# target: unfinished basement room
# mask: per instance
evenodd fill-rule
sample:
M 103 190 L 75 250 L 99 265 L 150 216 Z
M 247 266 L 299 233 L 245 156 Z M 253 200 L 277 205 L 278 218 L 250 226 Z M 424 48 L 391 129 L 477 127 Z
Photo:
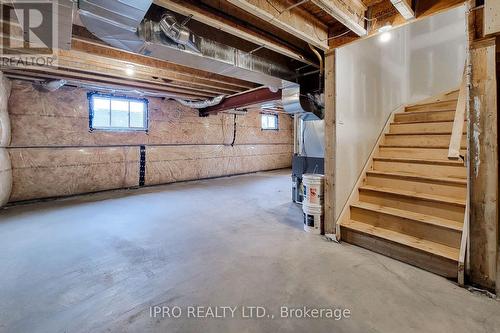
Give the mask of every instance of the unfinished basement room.
M 498 224 L 500 23 L 500 0 L 1 0 L 0 11 L 0 333 L 248 332 L 443 333 L 500 333 L 500 229 Z

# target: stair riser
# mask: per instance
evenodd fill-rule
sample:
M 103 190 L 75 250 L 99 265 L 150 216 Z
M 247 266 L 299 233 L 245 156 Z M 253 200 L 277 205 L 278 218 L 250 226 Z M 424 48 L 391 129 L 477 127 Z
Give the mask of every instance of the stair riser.
M 408 107 L 404 110 L 407 112 L 430 111 L 434 111 L 449 110 L 455 111 L 457 106 L 457 101 L 455 100 L 449 100 L 451 101 L 438 102 L 430 104 L 419 105 Z
M 412 197 L 408 197 L 389 193 L 382 193 L 375 191 L 360 189 L 359 192 L 359 200 L 366 202 L 408 211 L 439 217 L 459 222 L 463 222 L 464 219 L 465 207 L 456 205 L 449 203 L 438 202 L 430 201 Z
M 425 159 L 429 159 L 448 160 L 448 149 L 417 148 L 381 147 L 379 150 L 378 157 L 387 157 L 406 158 Z
M 383 239 L 362 233 L 357 232 L 341 226 L 341 238 L 347 242 L 393 258 L 421 268 L 442 276 L 449 278 L 457 278 L 457 262 L 413 249 L 403 245 L 387 241 Z
M 368 175 L 366 179 L 366 184 L 374 186 L 398 189 L 420 193 L 450 197 L 458 199 L 463 199 L 466 195 L 466 185 L 428 181 L 416 179 L 414 180 L 405 179 L 400 177 L 394 177 L 382 175 Z
M 442 112 L 423 112 L 420 114 L 413 114 L 401 113 L 395 114 L 394 121 L 397 122 L 414 122 L 437 121 L 454 121 L 454 115 L 455 111 L 444 111 Z
M 438 122 L 436 123 L 419 123 L 397 124 L 394 123 L 390 125 L 390 133 L 395 134 L 400 134 L 423 133 L 452 133 L 453 122 Z
M 438 135 L 434 134 L 416 135 L 403 135 L 386 135 L 384 141 L 384 145 L 398 146 L 407 147 L 407 146 L 430 147 L 448 147 L 450 143 L 451 135 Z M 466 137 L 462 135 L 462 140 L 461 144 L 464 149 L 466 146 Z
M 386 229 L 424 239 L 456 248 L 460 248 L 461 232 L 454 230 L 443 228 L 438 226 L 400 217 L 382 213 L 357 207 L 351 207 L 351 219 L 357 221 L 362 222 Z
M 466 179 L 466 167 L 459 165 L 455 166 L 441 165 L 435 165 L 415 163 L 398 162 L 388 161 L 379 161 L 375 160 L 373 163 L 373 169 L 378 171 L 393 172 L 403 172 L 410 173 L 423 176 L 438 177 L 446 177 L 462 179 Z

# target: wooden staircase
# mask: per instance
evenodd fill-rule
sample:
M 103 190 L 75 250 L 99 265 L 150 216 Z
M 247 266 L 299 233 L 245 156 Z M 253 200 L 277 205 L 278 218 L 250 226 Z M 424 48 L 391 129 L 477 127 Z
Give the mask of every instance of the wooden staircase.
M 340 236 L 342 240 L 374 251 L 450 278 L 457 277 L 466 202 L 467 181 L 466 168 L 462 160 L 448 160 L 448 152 L 458 98 L 458 90 L 432 100 L 406 107 L 402 111 L 394 114 L 372 155 L 359 181 L 339 219 Z M 460 147 L 466 151 L 466 136 L 462 136 Z

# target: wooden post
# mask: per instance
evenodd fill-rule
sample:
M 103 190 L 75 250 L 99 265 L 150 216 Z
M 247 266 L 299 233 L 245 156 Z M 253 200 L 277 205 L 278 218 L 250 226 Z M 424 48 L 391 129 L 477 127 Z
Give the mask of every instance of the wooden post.
M 325 227 L 325 234 L 331 234 L 336 233 L 335 216 L 335 161 L 336 131 L 335 127 L 336 115 L 336 108 L 335 61 L 335 49 L 330 49 L 325 55 L 325 114 L 324 118 L 325 124 L 325 152 L 324 159 L 325 163 L 324 167 L 325 181 L 324 195 L 325 213 L 324 223 Z
M 497 87 L 497 115 L 499 110 L 500 102 L 500 81 L 498 80 L 500 73 L 500 57 L 497 56 L 500 54 L 500 37 L 496 37 L 496 47 L 497 61 L 496 65 Z M 500 226 L 498 231 L 498 235 L 497 264 L 496 287 L 496 292 L 497 298 L 500 294 Z M 500 139 L 497 134 L 497 148 L 500 143 Z M 500 120 L 497 116 L 497 130 L 500 123 Z M 497 198 L 497 210 L 498 208 L 498 196 Z
M 469 104 L 470 111 L 469 134 L 470 160 L 470 276 L 472 283 L 488 289 L 494 292 L 497 275 L 498 229 L 498 136 L 496 62 L 496 55 L 495 38 L 476 42 L 471 45 L 470 56 L 471 75 Z

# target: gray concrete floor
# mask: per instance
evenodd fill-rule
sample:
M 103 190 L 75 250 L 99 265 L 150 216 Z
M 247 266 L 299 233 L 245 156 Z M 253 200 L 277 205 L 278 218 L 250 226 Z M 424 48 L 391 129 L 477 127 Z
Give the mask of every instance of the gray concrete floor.
M 469 292 L 438 276 L 348 244 L 336 244 L 302 231 L 301 208 L 290 202 L 290 171 L 277 171 L 241 176 L 176 184 L 130 191 L 119 191 L 15 207 L 0 211 L 0 332 L 385 332 L 500 332 L 500 305 L 498 301 Z M 280 306 L 349 309 L 352 315 L 347 319 L 280 319 Z M 187 306 L 238 306 L 234 318 L 218 319 L 187 318 Z M 151 318 L 151 305 L 182 307 L 181 318 Z M 264 306 L 271 318 L 241 318 L 241 306 Z

